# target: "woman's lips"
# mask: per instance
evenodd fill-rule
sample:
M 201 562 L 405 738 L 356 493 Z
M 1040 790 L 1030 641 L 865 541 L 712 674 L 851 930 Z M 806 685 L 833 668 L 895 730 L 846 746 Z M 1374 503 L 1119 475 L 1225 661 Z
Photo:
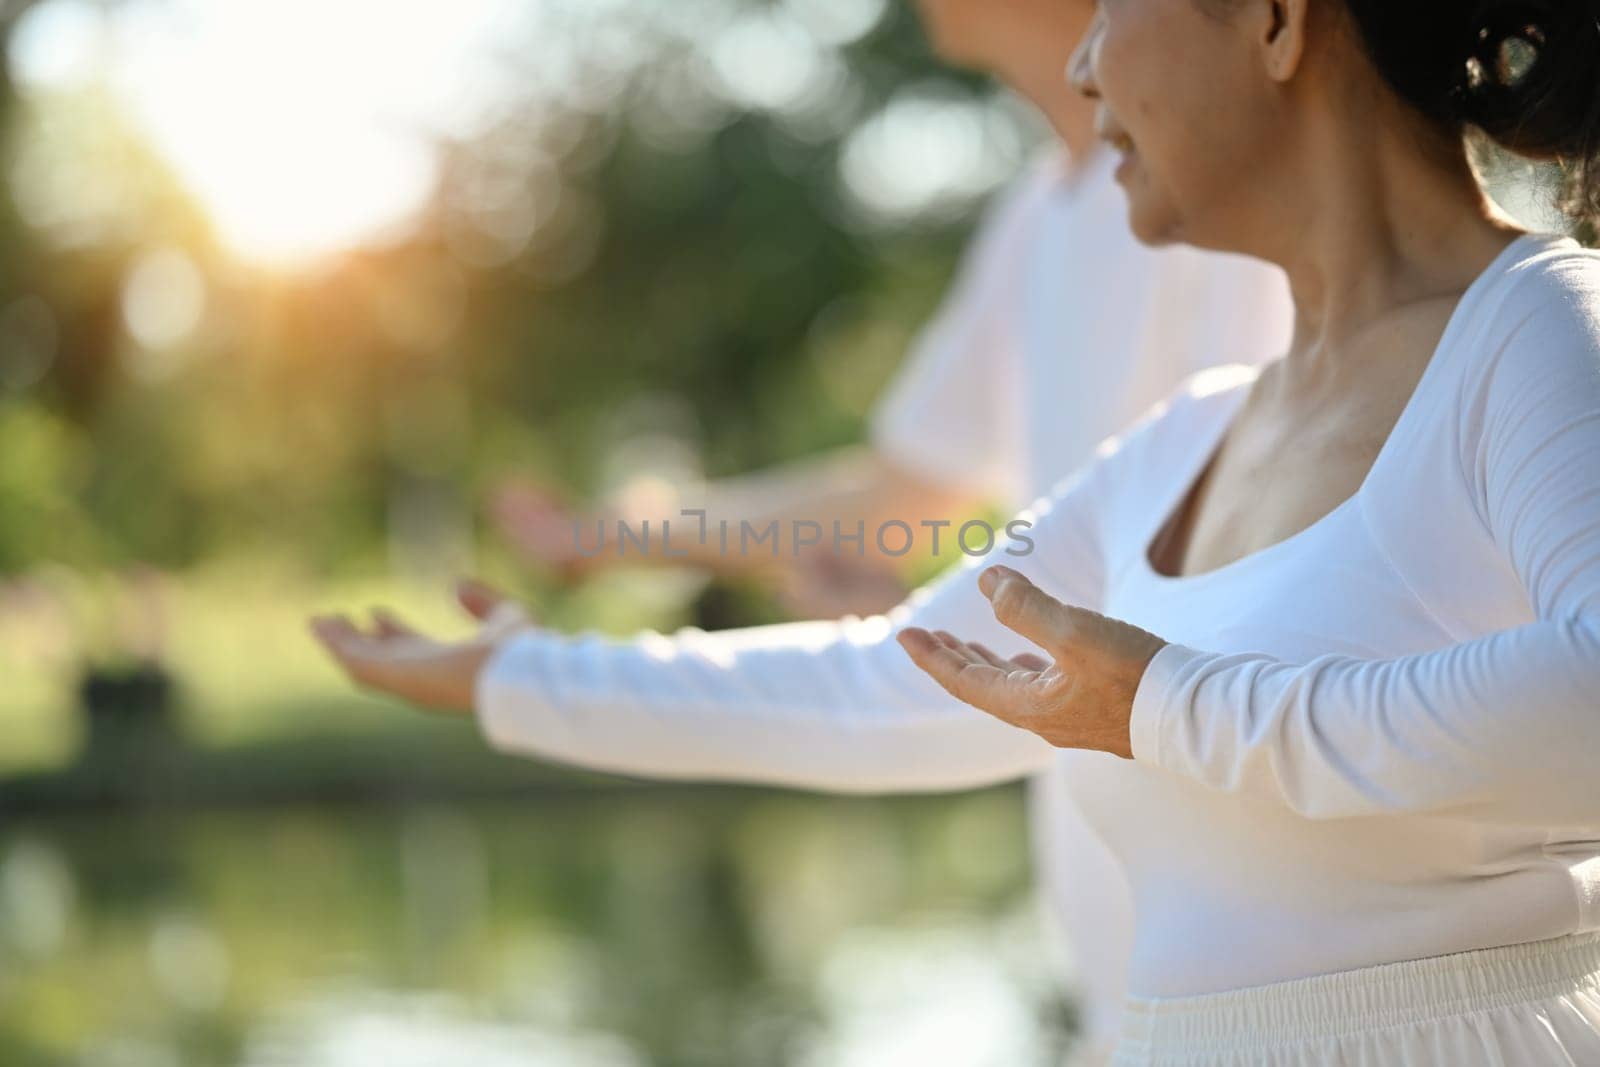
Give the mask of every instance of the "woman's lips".
M 1097 134 L 1109 149 L 1118 153 L 1121 158 L 1115 173 L 1116 180 L 1120 181 L 1124 180 L 1137 159 L 1137 154 L 1133 141 L 1121 129 L 1110 123 L 1097 124 Z
M 1114 179 L 1119 182 L 1124 182 L 1131 173 L 1137 162 L 1137 153 L 1130 147 L 1120 148 L 1121 159 L 1114 173 Z

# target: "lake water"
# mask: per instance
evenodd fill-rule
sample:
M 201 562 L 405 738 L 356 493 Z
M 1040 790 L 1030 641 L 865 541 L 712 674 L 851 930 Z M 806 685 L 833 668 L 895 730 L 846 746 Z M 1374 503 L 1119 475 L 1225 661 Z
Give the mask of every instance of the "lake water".
M 89 1067 L 448 1067 L 667 1065 L 1025 1065 L 1059 1063 L 1072 1033 L 1072 1011 L 1032 898 L 1019 789 L 934 798 L 844 799 L 742 789 L 617 788 L 491 802 L 38 815 L 0 829 L 0 1064 Z

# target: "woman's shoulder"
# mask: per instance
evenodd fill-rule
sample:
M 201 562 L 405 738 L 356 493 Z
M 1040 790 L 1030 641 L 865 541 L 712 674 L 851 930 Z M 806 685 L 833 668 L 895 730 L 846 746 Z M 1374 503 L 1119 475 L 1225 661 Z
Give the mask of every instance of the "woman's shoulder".
M 969 244 L 962 256 L 960 275 L 984 294 L 992 293 L 996 286 L 1004 287 L 1015 277 L 1025 259 L 1021 252 L 1043 229 L 1042 221 L 1050 214 L 1064 185 L 1062 178 L 1064 163 L 1058 153 L 1043 152 L 1020 170 L 1012 180 L 998 188 L 979 210 Z
M 1595 270 L 1600 269 L 1600 250 L 1586 247 L 1570 235 L 1542 233 L 1525 233 L 1508 245 L 1504 273 L 1513 281 L 1529 288 L 1573 286 L 1592 288 L 1596 282 Z
M 1568 236 L 1529 235 L 1515 242 L 1521 252 L 1507 270 L 1507 289 L 1514 307 L 1524 310 L 1577 311 L 1591 319 L 1600 313 L 1600 251 L 1585 247 Z
M 1570 237 L 1526 235 L 1516 240 L 1464 298 L 1460 323 L 1454 326 L 1457 351 L 1449 357 L 1456 369 L 1460 417 L 1486 430 L 1511 405 L 1520 408 L 1529 396 L 1572 387 L 1585 393 L 1600 376 L 1600 251 L 1585 248 Z
M 1562 342 L 1561 347 L 1570 356 L 1576 348 L 1600 345 L 1600 251 L 1584 247 L 1569 236 L 1527 234 L 1514 241 L 1467 295 L 1474 324 L 1472 348 L 1488 359 L 1504 345 L 1536 338 L 1549 342 Z
M 1073 170 L 1067 157 L 1060 150 L 1042 149 L 1027 161 L 1009 182 L 997 190 L 983 213 L 983 229 L 989 231 L 1025 229 L 1057 202 L 1070 187 Z

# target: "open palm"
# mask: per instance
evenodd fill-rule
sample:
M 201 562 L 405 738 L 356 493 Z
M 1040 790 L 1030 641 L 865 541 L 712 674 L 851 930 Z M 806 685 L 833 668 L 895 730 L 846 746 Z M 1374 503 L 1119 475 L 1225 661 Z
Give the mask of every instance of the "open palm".
M 311 630 L 351 679 L 364 688 L 390 695 L 438 712 L 467 713 L 473 709 L 476 680 L 487 660 L 504 640 L 534 623 L 523 607 L 482 583 L 465 581 L 457 585 L 456 596 L 463 608 L 482 625 L 470 639 L 454 642 L 442 641 L 423 634 L 386 609 L 374 609 L 372 626 L 363 628 L 344 615 L 321 616 L 310 621 Z
M 1032 731 L 1057 747 L 1099 750 L 1132 758 L 1130 728 L 1133 700 L 1146 667 L 1166 641 L 1137 627 L 1053 599 L 1011 568 L 997 566 L 986 569 L 979 579 L 980 588 L 989 599 L 997 620 L 1037 645 L 1047 656 L 1025 654 L 1005 660 L 980 643 L 964 641 L 947 632 L 907 627 L 897 637 L 916 663 L 955 697 L 1013 725 Z

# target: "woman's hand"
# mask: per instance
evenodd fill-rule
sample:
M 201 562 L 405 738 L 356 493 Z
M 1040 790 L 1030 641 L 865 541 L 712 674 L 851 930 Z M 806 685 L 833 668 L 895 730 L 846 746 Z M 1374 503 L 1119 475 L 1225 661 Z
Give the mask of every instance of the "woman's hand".
M 529 562 L 554 570 L 568 580 L 575 581 L 619 565 L 681 565 L 685 563 L 717 563 L 718 558 L 695 555 L 696 539 L 686 536 L 695 526 L 679 519 L 673 551 L 669 554 L 661 541 L 664 520 L 678 519 L 680 507 L 676 490 L 658 478 L 639 477 L 594 506 L 579 510 L 566 505 L 558 494 L 528 479 L 510 478 L 501 483 L 491 496 L 490 513 L 503 539 Z M 619 546 L 623 522 L 636 532 L 649 529 L 647 547 L 631 546 L 625 553 Z
M 1139 628 L 1050 598 L 1014 569 L 994 565 L 979 575 L 979 587 L 990 601 L 997 620 L 1043 649 L 1050 658 L 1026 654 L 1005 661 L 983 645 L 964 642 L 947 633 L 906 627 L 897 637 L 915 662 L 952 695 L 1010 724 L 1032 731 L 1056 747 L 1099 750 L 1132 759 L 1130 724 L 1134 696 L 1148 663 L 1167 642 Z
M 391 695 L 431 710 L 463 714 L 473 711 L 476 677 L 498 645 L 516 631 L 532 626 L 532 619 L 522 607 L 484 584 L 465 580 L 457 585 L 456 595 L 463 608 L 483 625 L 470 640 L 453 643 L 435 640 L 416 631 L 385 609 L 374 609 L 372 630 L 365 631 L 343 615 L 323 616 L 310 621 L 312 632 L 351 678 L 361 687 Z
M 527 479 L 507 479 L 491 495 L 490 513 L 503 539 L 528 561 L 557 571 L 569 580 L 576 580 L 595 570 L 615 563 L 616 550 L 601 551 L 599 540 L 603 531 L 616 538 L 617 516 L 602 512 L 584 515 L 570 509 L 552 492 Z

